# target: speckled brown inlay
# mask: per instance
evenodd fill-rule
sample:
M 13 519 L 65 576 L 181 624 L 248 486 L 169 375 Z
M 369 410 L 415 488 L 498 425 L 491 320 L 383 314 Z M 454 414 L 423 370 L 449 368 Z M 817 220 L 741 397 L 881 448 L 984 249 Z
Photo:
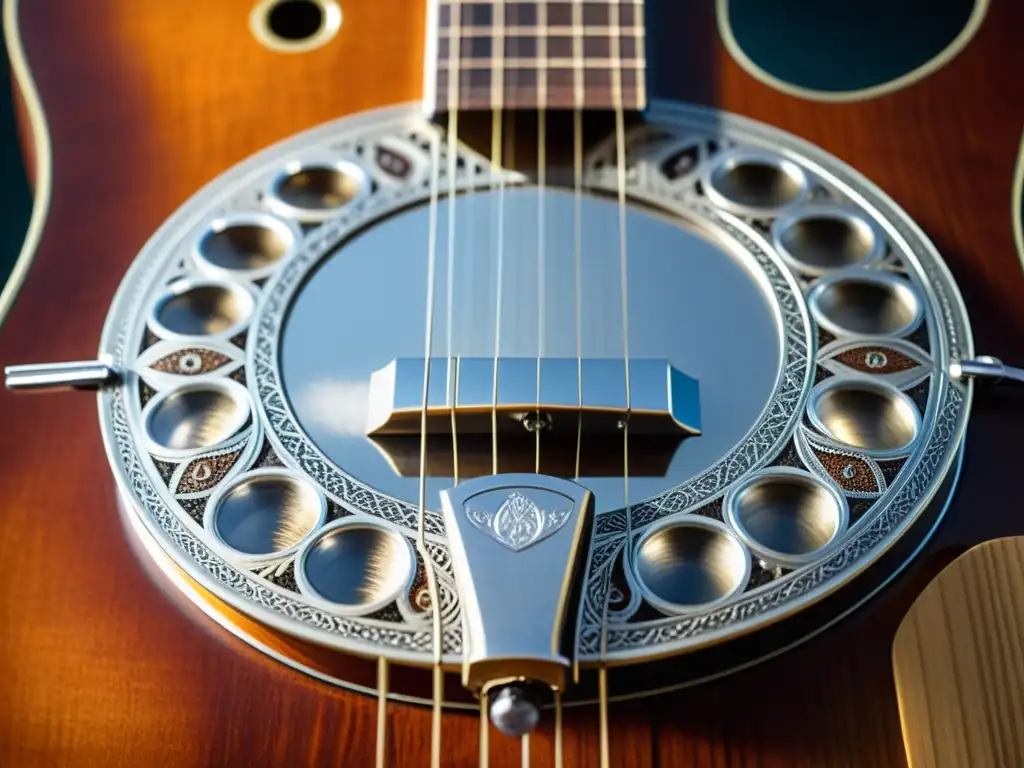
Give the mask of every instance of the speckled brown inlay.
M 877 346 L 863 346 L 849 349 L 835 356 L 835 359 L 852 369 L 871 374 L 891 374 L 912 369 L 921 365 L 918 361 L 895 349 Z
M 238 459 L 242 452 L 242 448 L 221 455 L 201 457 L 192 460 L 184 471 L 179 481 L 176 493 L 181 494 L 196 493 L 209 490 L 220 482 Z
M 161 358 L 151 365 L 154 370 L 172 374 L 189 376 L 204 373 L 208 373 L 221 367 L 231 360 L 230 358 L 222 353 L 213 350 L 202 348 L 189 348 L 176 351 Z
M 853 492 L 876 493 L 881 491 L 873 471 L 864 459 L 854 456 L 815 450 L 815 454 L 828 473 L 840 486 L 843 490 Z

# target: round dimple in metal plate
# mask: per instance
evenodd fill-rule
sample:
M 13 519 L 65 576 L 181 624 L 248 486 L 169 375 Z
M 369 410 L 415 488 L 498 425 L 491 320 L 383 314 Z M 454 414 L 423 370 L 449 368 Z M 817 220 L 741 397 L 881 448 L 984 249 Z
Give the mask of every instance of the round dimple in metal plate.
M 239 214 L 233 216 L 215 220 L 197 242 L 195 255 L 208 270 L 230 274 L 244 274 L 249 277 L 265 272 L 294 249 L 299 231 L 283 221 L 264 214 Z
M 300 221 L 314 222 L 324 220 L 332 216 L 341 208 L 366 192 L 369 182 L 364 171 L 353 163 L 345 161 L 311 161 L 292 163 L 273 180 L 267 195 L 267 203 L 281 215 L 297 217 Z
M 172 338 L 194 336 L 231 335 L 242 327 L 248 320 L 253 312 L 255 303 L 251 293 L 239 286 L 219 281 L 183 281 L 175 282 L 154 304 L 150 317 L 150 325 L 158 334 Z
M 778 251 L 790 265 L 808 274 L 820 274 L 865 263 L 879 257 L 885 242 L 871 222 L 858 212 L 838 206 L 815 206 L 802 209 L 795 214 L 777 219 L 772 226 L 773 241 Z
M 848 508 L 844 497 L 836 490 L 809 472 L 793 468 L 773 468 L 752 475 L 727 494 L 724 504 L 726 518 L 745 543 L 768 564 L 795 567 L 812 561 L 845 530 L 848 519 Z
M 914 330 L 923 319 L 923 304 L 916 289 L 906 280 L 877 270 L 857 269 L 834 274 L 819 281 L 809 293 L 808 302 L 813 316 L 826 329 L 838 335 L 859 335 L 902 336 Z
M 704 176 L 704 182 L 709 196 L 722 206 L 740 213 L 768 213 L 777 211 L 795 203 L 805 197 L 808 191 L 808 178 L 799 166 L 779 155 L 767 151 L 731 150 L 720 154 Z
M 638 543 L 634 558 L 635 574 L 648 600 L 663 610 L 674 612 L 699 609 L 725 600 L 746 586 L 751 568 L 749 553 L 732 533 L 721 523 L 702 517 L 692 517 L 651 529 Z
M 628 487 L 632 503 L 672 489 L 711 467 L 742 441 L 769 404 L 783 366 L 779 310 L 755 259 L 719 233 L 630 206 L 626 218 L 630 246 L 627 258 L 629 357 L 664 360 L 699 382 L 702 435 L 668 446 L 655 471 L 633 462 Z M 539 267 L 534 239 L 520 233 L 540 231 L 536 189 L 508 189 L 503 193 L 480 191 L 457 200 L 451 299 L 447 295 L 447 259 L 437 261 L 435 279 L 433 356 L 525 358 L 576 358 L 580 338 L 583 358 L 624 359 L 618 211 L 615 201 L 582 197 L 580 239 L 582 249 L 579 334 L 577 326 L 574 208 L 573 192 L 550 188 L 544 191 L 545 251 L 549 256 Z M 372 374 L 399 358 L 423 358 L 427 275 L 425 249 L 430 234 L 428 206 L 407 209 L 352 239 L 322 263 L 292 299 L 279 350 L 282 381 L 291 407 L 305 433 L 340 470 L 384 494 L 415 504 L 419 503 L 418 440 L 404 441 L 413 472 L 401 473 L 382 445 L 366 436 Z M 615 472 L 588 471 L 585 454 L 580 482 L 593 492 L 598 511 L 622 508 L 626 487 L 616 462 L 605 462 Z M 459 440 L 461 478 L 465 480 L 473 458 L 490 473 L 492 444 L 488 436 L 478 456 L 467 457 L 471 442 Z M 440 509 L 439 492 L 455 484 L 450 472 L 427 477 L 427 505 Z M 502 278 L 499 284 L 494 224 L 500 211 L 505 221 Z M 438 202 L 436 242 L 446 247 L 449 238 L 447 201 Z M 542 462 L 556 450 L 559 435 L 549 431 L 541 436 Z M 335 334 L 323 332 L 357 317 L 362 325 Z M 572 419 L 572 446 L 559 449 L 575 453 L 576 419 Z M 517 446 L 507 441 L 498 446 L 506 455 Z M 526 446 L 533 468 L 534 440 Z M 618 440 L 606 453 L 621 454 Z
M 190 385 L 159 394 L 148 403 L 143 414 L 147 437 L 159 452 L 185 452 L 211 447 L 229 438 L 244 426 L 250 415 L 249 399 L 245 389 L 230 379 Z
M 210 500 L 204 522 L 205 527 L 232 552 L 244 559 L 278 558 L 289 554 L 309 535 L 322 524 L 326 514 L 326 501 L 316 488 L 301 476 L 282 469 L 270 468 L 246 473 L 220 489 Z
M 815 387 L 808 402 L 808 418 L 826 434 L 844 444 L 876 456 L 899 455 L 908 450 L 917 437 L 921 424 L 921 417 L 917 407 L 908 396 L 891 385 L 861 377 L 853 378 L 835 377 L 824 381 Z
M 367 613 L 382 607 L 396 598 L 406 589 L 412 577 L 413 559 L 411 545 L 399 532 L 381 524 L 342 519 L 326 527 L 304 546 L 297 559 L 296 578 L 301 590 L 322 605 L 340 613 Z

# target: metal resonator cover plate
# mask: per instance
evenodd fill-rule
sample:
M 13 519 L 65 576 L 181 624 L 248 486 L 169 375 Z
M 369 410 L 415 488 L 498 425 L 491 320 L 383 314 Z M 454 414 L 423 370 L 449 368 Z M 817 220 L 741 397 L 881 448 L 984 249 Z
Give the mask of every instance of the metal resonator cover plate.
M 113 471 L 131 508 L 174 561 L 212 594 L 267 625 L 327 647 L 419 665 L 432 664 L 431 601 L 417 547 L 418 448 L 371 440 L 364 429 L 372 374 L 397 358 L 422 358 L 433 152 L 437 152 L 435 356 L 619 359 L 624 353 L 614 142 L 593 146 L 585 158 L 582 191 L 538 187 L 517 172 L 492 170 L 487 160 L 462 147 L 451 179 L 443 140 L 412 106 L 341 119 L 272 147 L 226 173 L 187 202 L 147 244 L 130 269 L 113 303 L 99 352 L 128 374 L 118 388 L 100 394 L 100 418 Z M 845 585 L 897 542 L 940 487 L 958 453 L 971 391 L 948 376 L 949 363 L 972 355 L 968 323 L 956 288 L 932 245 L 890 200 L 840 161 L 786 134 L 732 115 L 662 104 L 627 139 L 629 357 L 664 360 L 700 383 L 701 431 L 628 478 L 583 461 L 580 482 L 594 493 L 597 513 L 585 576 L 578 656 L 584 664 L 642 661 L 717 644 L 795 614 Z M 442 461 L 428 479 L 427 550 L 438 582 L 445 662 L 458 663 L 462 646 L 459 602 L 440 514 L 439 493 L 453 482 Z M 552 450 L 550 473 L 572 478 L 574 461 Z M 460 192 L 452 217 L 446 192 Z M 575 252 L 582 267 L 578 296 Z

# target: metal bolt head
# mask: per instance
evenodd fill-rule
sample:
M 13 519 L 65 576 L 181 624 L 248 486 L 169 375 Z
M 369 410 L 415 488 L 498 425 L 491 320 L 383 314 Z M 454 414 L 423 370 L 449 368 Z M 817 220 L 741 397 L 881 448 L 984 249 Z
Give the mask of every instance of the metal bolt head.
M 535 695 L 526 685 L 513 683 L 502 687 L 492 694 L 489 715 L 491 721 L 498 730 L 509 736 L 522 736 L 532 731 L 540 720 L 540 705 Z

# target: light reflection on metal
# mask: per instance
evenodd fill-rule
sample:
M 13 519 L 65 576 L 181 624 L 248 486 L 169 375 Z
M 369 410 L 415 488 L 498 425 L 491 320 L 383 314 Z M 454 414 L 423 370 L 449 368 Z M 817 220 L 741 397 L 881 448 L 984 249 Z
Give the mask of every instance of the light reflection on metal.
M 581 563 L 585 562 L 592 521 L 592 497 L 588 489 L 564 479 L 533 474 L 508 474 L 483 477 L 462 483 L 441 493 L 443 513 L 461 605 L 464 643 L 463 683 L 473 691 L 486 691 L 513 681 L 531 681 L 555 690 L 564 690 L 572 676 L 578 608 L 573 597 Z
M 584 437 L 621 434 L 621 423 L 628 418 L 631 435 L 697 435 L 701 433 L 699 383 L 662 359 L 629 359 L 629 396 L 627 404 L 626 360 L 607 358 L 499 358 L 497 364 L 497 403 L 494 383 L 495 369 L 494 358 L 474 357 L 449 358 L 430 358 L 431 384 L 427 399 L 427 430 L 429 435 L 451 435 L 453 409 L 459 435 L 492 434 L 492 411 L 499 411 L 499 432 L 522 432 L 531 415 L 542 414 L 545 432 L 563 432 L 575 441 L 581 416 Z M 420 434 L 424 361 L 416 358 L 397 358 L 371 376 L 367 435 L 374 436 Z M 450 363 L 454 375 L 448 375 Z

